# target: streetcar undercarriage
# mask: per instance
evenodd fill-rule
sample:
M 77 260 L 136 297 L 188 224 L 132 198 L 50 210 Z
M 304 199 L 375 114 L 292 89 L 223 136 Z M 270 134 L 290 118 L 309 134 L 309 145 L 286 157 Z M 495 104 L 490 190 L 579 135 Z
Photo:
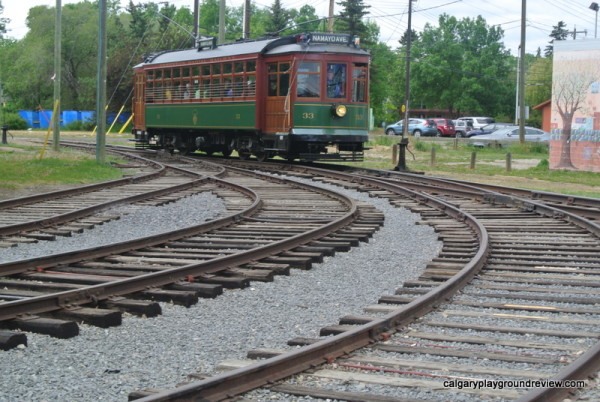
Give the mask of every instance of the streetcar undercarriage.
M 198 151 L 211 155 L 218 152 L 227 157 L 236 151 L 240 159 L 246 160 L 253 156 L 260 162 L 277 156 L 291 161 L 297 159 L 304 161 L 362 161 L 364 156 L 363 140 L 357 142 L 354 136 L 348 136 L 350 141 L 344 141 L 344 136 L 303 139 L 283 133 L 267 135 L 251 131 L 242 131 L 226 132 L 209 130 L 203 131 L 171 130 L 161 130 L 147 131 L 136 130 L 135 135 L 136 147 L 154 149 L 164 149 L 172 153 L 186 154 Z

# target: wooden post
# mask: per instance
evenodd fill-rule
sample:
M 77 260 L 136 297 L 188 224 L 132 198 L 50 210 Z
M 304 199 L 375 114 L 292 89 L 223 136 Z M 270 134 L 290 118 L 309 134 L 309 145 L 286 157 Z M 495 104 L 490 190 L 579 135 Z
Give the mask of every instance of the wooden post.
M 506 168 L 507 172 L 510 172 L 512 169 L 512 156 L 510 152 L 509 151 L 506 155 Z
M 434 146 L 432 144 L 431 153 L 430 162 L 430 166 L 435 166 L 436 160 L 436 150 Z
M 470 165 L 470 169 L 474 169 L 475 167 L 476 157 L 476 153 L 474 150 L 471 154 Z

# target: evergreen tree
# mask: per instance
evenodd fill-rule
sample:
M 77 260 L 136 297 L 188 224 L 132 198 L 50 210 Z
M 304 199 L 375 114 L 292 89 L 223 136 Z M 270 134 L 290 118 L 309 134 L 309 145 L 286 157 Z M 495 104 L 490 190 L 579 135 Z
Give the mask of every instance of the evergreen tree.
M 554 26 L 549 36 L 553 38 L 546 47 L 544 53 L 545 57 L 552 57 L 553 53 L 553 44 L 554 40 L 564 40 L 568 37 L 568 32 L 566 29 L 566 24 L 562 21 L 558 21 L 558 25 Z
M 273 34 L 277 34 L 284 30 L 288 26 L 289 14 L 282 6 L 280 0 L 275 0 L 271 8 L 271 17 L 268 22 L 266 31 Z
M 335 24 L 336 30 L 356 36 L 360 37 L 363 43 L 367 43 L 371 42 L 368 27 L 362 20 L 363 17 L 368 14 L 368 9 L 370 6 L 365 5 L 362 0 L 344 0 L 336 4 L 340 5 L 343 8 L 338 17 Z

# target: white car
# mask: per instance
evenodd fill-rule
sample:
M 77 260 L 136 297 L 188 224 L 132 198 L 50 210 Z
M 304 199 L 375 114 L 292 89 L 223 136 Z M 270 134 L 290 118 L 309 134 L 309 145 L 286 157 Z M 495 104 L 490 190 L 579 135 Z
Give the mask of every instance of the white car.
M 469 143 L 474 146 L 478 147 L 482 147 L 496 143 L 496 142 L 502 146 L 519 141 L 519 126 L 511 126 L 509 127 L 499 129 L 490 134 L 471 137 Z M 525 127 L 525 141 L 530 142 L 548 143 L 551 136 L 550 134 L 540 129 L 531 127 Z
M 484 126 L 492 123 L 496 123 L 494 119 L 490 117 L 461 117 L 456 120 L 462 120 L 473 123 L 472 124 L 472 129 L 477 130 L 481 129 Z

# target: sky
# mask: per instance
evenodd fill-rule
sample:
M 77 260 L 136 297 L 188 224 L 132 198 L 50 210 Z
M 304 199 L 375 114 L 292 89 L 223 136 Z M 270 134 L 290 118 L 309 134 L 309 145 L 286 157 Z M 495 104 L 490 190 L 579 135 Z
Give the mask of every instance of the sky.
M 521 18 L 522 0 L 428 0 L 413 0 L 412 29 L 420 33 L 427 23 L 437 27 L 438 17 L 442 12 L 459 18 L 476 18 L 479 14 L 485 19 L 488 25 L 499 25 L 504 31 L 504 45 L 514 55 L 518 55 L 521 38 Z M 543 51 L 550 39 L 549 34 L 559 21 L 565 21 L 568 31 L 578 31 L 576 39 L 594 39 L 596 31 L 597 13 L 589 8 L 592 0 L 527 0 L 526 5 L 526 39 L 525 51 L 534 55 L 539 47 Z M 408 26 L 408 0 L 364 0 L 364 4 L 370 5 L 368 18 L 380 25 L 380 40 L 389 44 L 392 48 L 396 48 L 398 41 Z M 55 6 L 56 0 L 0 0 L 5 10 L 0 16 L 12 20 L 7 26 L 9 30 L 5 36 L 20 39 L 27 33 L 28 29 L 25 22 L 29 8 L 40 5 Z M 313 6 L 319 16 L 327 16 L 329 0 L 281 0 L 284 7 L 300 9 L 305 4 Z M 193 9 L 193 0 L 169 0 L 170 4 Z M 274 0 L 252 0 L 259 7 L 268 7 L 273 4 Z M 239 6 L 243 0 L 226 0 L 227 6 Z M 165 0 L 134 0 L 134 3 L 151 2 L 159 2 Z M 62 5 L 76 3 L 81 0 L 62 0 Z M 121 0 L 121 6 L 125 6 L 129 0 Z M 340 8 L 336 3 L 334 13 L 339 12 Z

